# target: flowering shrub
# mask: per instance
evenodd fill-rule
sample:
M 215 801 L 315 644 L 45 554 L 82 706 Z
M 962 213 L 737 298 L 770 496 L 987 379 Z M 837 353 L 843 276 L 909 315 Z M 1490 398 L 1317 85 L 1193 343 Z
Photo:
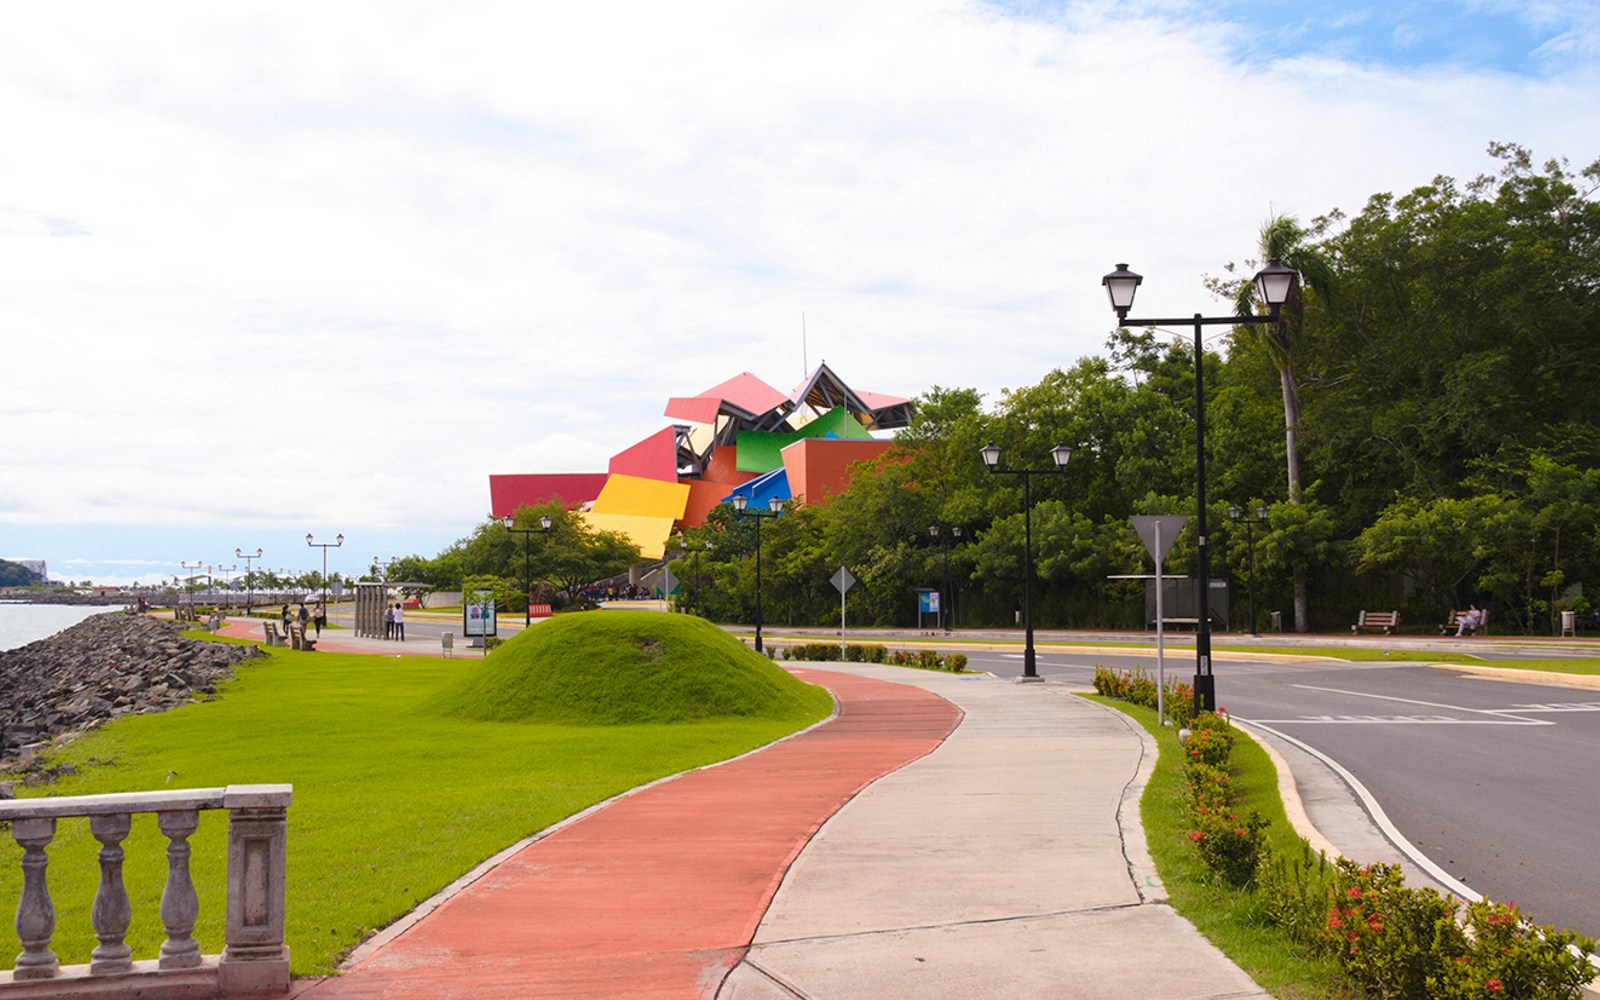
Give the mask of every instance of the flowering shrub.
M 1551 926 L 1537 927 L 1526 920 L 1515 904 L 1484 901 L 1467 905 L 1465 916 L 1470 944 L 1467 953 L 1454 959 L 1428 984 L 1432 995 L 1443 997 L 1577 998 L 1595 971 L 1591 963 L 1573 953 L 1572 945 L 1585 954 L 1593 953 L 1597 943 L 1569 931 L 1558 931 Z
M 1096 666 L 1094 684 L 1097 694 L 1154 709 L 1158 707 L 1156 683 L 1139 667 L 1134 672 L 1114 671 L 1102 666 Z M 1165 703 L 1167 718 L 1176 726 L 1183 728 L 1193 720 L 1193 692 L 1191 686 L 1181 683 L 1168 683 L 1166 691 Z
M 1196 829 L 1189 835 L 1207 866 L 1227 883 L 1235 887 L 1245 887 L 1253 881 L 1263 853 L 1267 820 L 1253 810 L 1247 818 L 1241 819 L 1235 812 L 1209 808 L 1202 812 L 1198 811 L 1194 817 Z
M 1514 905 L 1486 901 L 1467 905 L 1463 921 L 1459 903 L 1432 890 L 1407 887 L 1398 866 L 1382 864 L 1362 865 L 1340 858 L 1330 889 L 1325 919 L 1316 936 L 1318 943 L 1338 960 L 1346 974 L 1367 996 L 1424 1000 L 1466 1000 L 1487 997 L 1518 998 L 1522 1000 L 1576 1000 L 1596 970 L 1586 956 L 1597 944 L 1572 932 L 1532 926 Z M 1575 946 L 1586 954 L 1581 958 L 1568 947 Z
M 1437 996 L 1430 984 L 1437 982 L 1458 956 L 1466 952 L 1466 939 L 1455 920 L 1457 903 L 1431 890 L 1408 889 L 1399 866 L 1386 864 L 1362 865 L 1341 857 L 1329 893 L 1329 909 L 1319 936 L 1322 947 L 1337 959 L 1354 984 L 1370 997 L 1427 999 Z
M 889 663 L 895 665 L 961 673 L 969 660 L 965 654 L 957 653 L 942 655 L 934 650 L 901 650 L 889 651 L 881 645 L 864 645 L 850 644 L 845 647 L 842 659 L 853 662 Z M 842 658 L 838 643 L 806 643 L 787 646 L 781 650 L 784 660 L 837 661 Z

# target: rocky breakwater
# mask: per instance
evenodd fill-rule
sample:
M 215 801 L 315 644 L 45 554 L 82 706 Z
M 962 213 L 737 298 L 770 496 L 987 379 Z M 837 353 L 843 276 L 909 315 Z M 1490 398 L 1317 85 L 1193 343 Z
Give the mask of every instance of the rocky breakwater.
M 53 636 L 0 654 L 0 771 L 28 768 L 26 758 L 49 741 L 124 715 L 158 712 L 214 692 L 216 683 L 230 676 L 237 662 L 264 655 L 259 648 L 183 639 L 175 622 L 134 615 L 105 614 L 92 617 Z

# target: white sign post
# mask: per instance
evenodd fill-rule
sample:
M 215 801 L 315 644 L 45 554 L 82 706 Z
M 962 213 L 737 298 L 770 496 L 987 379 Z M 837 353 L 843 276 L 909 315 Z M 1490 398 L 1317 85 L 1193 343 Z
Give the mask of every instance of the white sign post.
M 847 568 L 841 565 L 836 573 L 829 580 L 841 594 L 840 656 L 842 661 L 845 654 L 845 597 L 848 591 L 857 581 Z
M 1157 658 L 1158 674 L 1158 724 L 1165 726 L 1164 639 L 1164 591 L 1163 568 L 1164 559 L 1187 520 L 1187 516 L 1134 516 L 1129 518 L 1155 561 Z

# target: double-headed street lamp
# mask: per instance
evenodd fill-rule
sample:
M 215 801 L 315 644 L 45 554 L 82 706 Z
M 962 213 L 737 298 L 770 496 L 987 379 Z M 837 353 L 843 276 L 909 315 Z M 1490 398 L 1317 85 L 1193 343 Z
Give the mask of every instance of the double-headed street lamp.
M 931 525 L 928 529 L 930 536 L 940 540 L 943 551 L 943 591 L 941 595 L 940 614 L 944 632 L 949 632 L 951 628 L 950 619 L 950 607 L 944 602 L 951 600 L 949 568 L 949 552 L 950 544 L 938 525 Z M 960 524 L 948 528 L 948 536 L 959 541 L 964 532 Z
M 783 508 L 783 499 L 775 496 L 768 501 L 769 512 L 764 512 L 757 508 L 746 509 L 750 498 L 742 494 L 735 494 L 732 499 L 735 510 L 741 516 L 754 517 L 756 526 L 755 539 L 756 563 L 756 614 L 754 648 L 756 652 L 763 652 L 762 624 L 761 573 L 761 524 L 762 520 L 779 516 Z
M 189 612 L 192 619 L 194 606 L 194 582 L 196 571 L 204 565 L 203 561 L 198 560 L 192 564 L 185 561 L 180 561 L 180 566 L 188 572 L 187 588 Z
M 1253 587 L 1256 571 L 1254 555 L 1253 527 L 1258 524 L 1266 524 L 1269 519 L 1268 507 L 1261 505 L 1254 509 L 1252 518 L 1244 518 L 1244 512 L 1236 505 L 1230 505 L 1226 511 L 1228 518 L 1236 524 L 1243 523 L 1246 529 L 1249 567 L 1249 579 L 1248 583 L 1250 635 L 1259 637 Z
M 529 559 L 529 536 L 535 533 L 547 533 L 552 525 L 552 518 L 548 515 L 540 516 L 540 529 L 525 529 L 515 528 L 515 514 L 503 515 L 502 523 L 508 532 L 524 535 L 524 578 L 526 599 L 525 604 L 525 629 L 531 626 L 531 606 L 532 602 L 531 575 Z
M 252 560 L 261 558 L 263 551 L 260 547 L 252 554 L 236 547 L 236 557 L 244 559 L 246 563 L 247 602 L 246 611 L 247 618 L 251 613 L 251 609 L 253 593 L 253 577 L 251 567 Z
M 342 533 L 336 535 L 336 541 L 332 543 L 315 543 L 313 534 L 308 533 L 306 540 L 308 547 L 320 547 L 323 551 L 323 569 L 322 573 L 323 603 L 325 609 L 327 605 L 328 581 L 327 566 L 327 549 L 334 547 L 342 547 L 343 541 Z
M 991 474 L 1012 474 L 1021 476 L 1024 488 L 1025 545 L 1024 590 L 1024 609 L 1025 643 L 1023 682 L 1034 682 L 1042 680 L 1037 673 L 1031 607 L 1031 586 L 1033 575 L 1031 532 L 1031 476 L 1035 474 L 1060 473 L 1064 471 L 1073 453 L 1073 448 L 1060 443 L 1050 452 L 1054 465 L 1052 469 L 1037 470 L 1017 469 L 1003 469 L 999 467 L 1001 449 L 991 442 L 979 451 L 983 461 Z
M 1142 277 L 1128 270 L 1126 264 L 1120 263 L 1102 281 L 1120 325 L 1153 327 L 1192 323 L 1195 361 L 1196 477 L 1198 602 L 1194 699 L 1196 712 L 1214 711 L 1216 703 L 1211 661 L 1211 628 L 1209 616 L 1209 560 L 1205 490 L 1205 399 L 1203 389 L 1203 352 L 1202 327 L 1213 325 L 1235 326 L 1276 322 L 1282 305 L 1288 300 L 1298 279 L 1298 273 L 1274 258 L 1254 278 L 1258 296 L 1269 307 L 1268 315 L 1239 315 L 1223 317 L 1204 317 L 1199 312 L 1188 318 L 1130 318 L 1128 314 Z

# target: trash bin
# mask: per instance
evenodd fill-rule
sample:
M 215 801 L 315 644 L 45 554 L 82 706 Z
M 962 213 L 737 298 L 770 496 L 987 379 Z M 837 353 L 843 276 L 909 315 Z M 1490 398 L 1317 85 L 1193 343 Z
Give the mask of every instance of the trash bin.
M 442 656 L 445 658 L 451 658 L 453 653 L 453 632 L 446 631 L 442 633 L 441 637 L 442 649 Z
M 1270 613 L 1271 623 L 1271 629 L 1275 632 L 1282 632 L 1282 611 L 1273 611 Z
M 1561 636 L 1575 636 L 1575 625 L 1576 613 L 1572 610 L 1563 610 L 1561 613 Z

